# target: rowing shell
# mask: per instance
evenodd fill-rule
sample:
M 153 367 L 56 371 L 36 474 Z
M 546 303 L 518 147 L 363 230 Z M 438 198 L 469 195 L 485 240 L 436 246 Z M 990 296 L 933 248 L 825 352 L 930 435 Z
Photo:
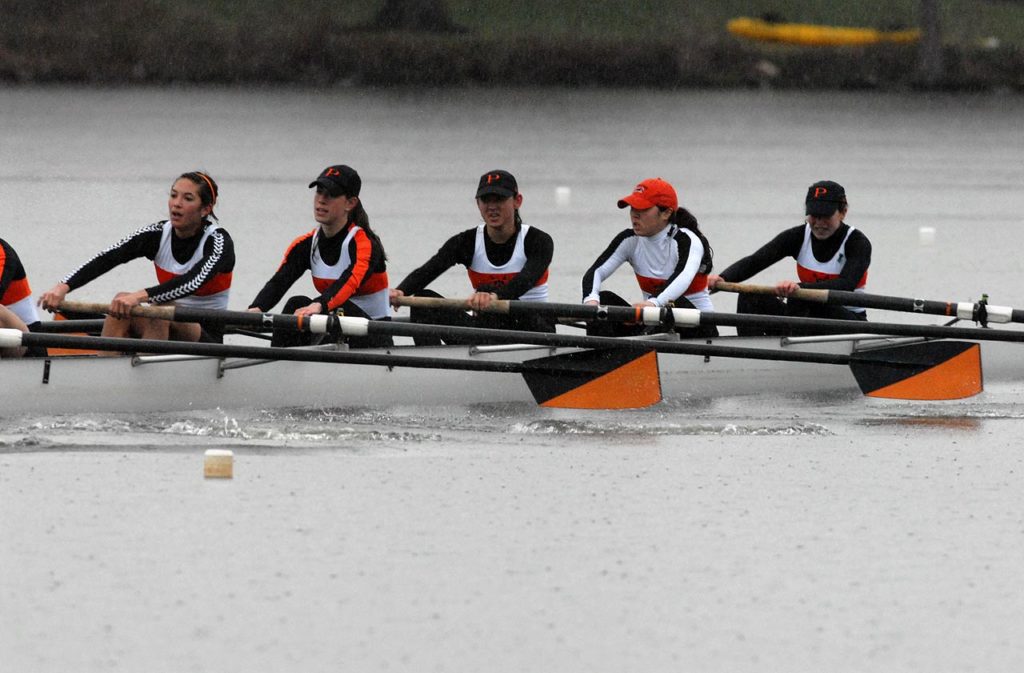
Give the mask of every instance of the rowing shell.
M 0 416 L 97 412 L 153 412 L 198 409 L 435 405 L 533 403 L 535 398 L 522 378 L 497 372 L 280 361 L 171 355 L 103 357 L 89 356 L 13 359 L 0 362 L 3 402 Z M 849 369 L 815 363 L 666 354 L 657 356 L 663 398 L 670 403 L 712 397 L 747 395 L 795 395 L 847 392 L 859 395 L 859 388 Z M 577 349 L 512 344 L 492 346 L 397 346 L 387 349 L 364 349 L 360 353 L 387 355 L 411 355 L 448 360 L 530 363 L 539 359 L 581 351 Z M 846 354 L 895 342 L 891 339 L 857 335 L 850 337 L 724 337 L 695 340 L 691 343 L 795 352 Z M 987 380 L 1024 380 L 1024 358 L 1017 357 L 1019 344 L 987 343 L 982 346 Z

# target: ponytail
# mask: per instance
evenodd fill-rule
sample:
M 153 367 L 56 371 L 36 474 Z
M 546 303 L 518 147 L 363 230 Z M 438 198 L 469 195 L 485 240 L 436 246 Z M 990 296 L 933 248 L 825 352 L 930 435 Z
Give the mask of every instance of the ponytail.
M 387 256 L 382 243 L 378 235 L 371 229 L 368 215 L 363 206 L 362 201 L 360 198 L 356 206 L 348 213 L 348 223 L 361 227 L 371 239 L 378 245 L 385 260 L 387 260 Z
M 702 243 L 704 248 L 704 254 L 701 261 L 701 266 L 700 273 L 710 273 L 713 267 L 713 251 L 707 239 L 699 227 L 699 223 L 693 214 L 685 208 L 679 207 L 673 214 L 669 221 L 678 227 L 688 229 L 698 236 Z

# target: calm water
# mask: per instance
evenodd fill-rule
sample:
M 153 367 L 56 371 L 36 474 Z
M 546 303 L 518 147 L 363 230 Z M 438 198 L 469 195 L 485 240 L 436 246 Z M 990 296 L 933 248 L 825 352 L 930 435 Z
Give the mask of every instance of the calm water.
M 527 408 L 339 409 L 145 416 L 0 418 L 0 568 L 0 659 L 16 670 L 809 670 L 1019 670 L 1024 660 L 1017 626 L 1024 618 L 1018 574 L 1024 548 L 1024 502 L 1018 441 L 1024 420 L 1019 391 L 993 387 L 969 402 L 924 405 L 857 399 L 685 399 L 642 412 L 580 414 Z M 988 293 L 994 303 L 1024 306 L 1019 246 L 1024 242 L 1024 98 L 849 94 L 496 91 L 418 92 L 186 89 L 0 89 L 0 235 L 18 248 L 38 292 L 122 234 L 166 216 L 165 193 L 178 173 L 203 167 L 222 184 L 218 214 L 237 244 L 233 308 L 246 307 L 293 237 L 313 226 L 308 182 L 328 163 L 349 162 L 363 175 L 363 201 L 387 247 L 396 282 L 454 233 L 477 223 L 473 191 L 480 173 L 501 166 L 516 174 L 525 197 L 523 218 L 554 236 L 553 299 L 577 301 L 580 275 L 627 220 L 613 203 L 643 177 L 659 174 L 675 184 L 714 245 L 719 269 L 799 220 L 805 186 L 825 177 L 845 184 L 851 201 L 849 220 L 875 244 L 869 290 L 964 301 Z M 151 284 L 151 267 L 137 261 L 71 296 L 90 301 Z M 233 447 L 239 460 L 232 483 L 211 485 L 199 478 L 202 448 Z M 453 270 L 436 285 L 446 294 L 464 294 L 464 275 Z M 793 273 L 781 265 L 756 280 L 769 282 Z M 734 308 L 730 297 L 715 296 L 719 311 Z M 921 227 L 935 228 L 934 243 L 922 239 Z M 615 288 L 634 292 L 622 271 Z

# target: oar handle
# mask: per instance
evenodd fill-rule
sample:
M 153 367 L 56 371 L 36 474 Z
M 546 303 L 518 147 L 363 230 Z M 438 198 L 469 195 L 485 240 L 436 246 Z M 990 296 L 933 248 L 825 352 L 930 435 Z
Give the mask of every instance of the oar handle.
M 322 314 L 307 316 L 265 313 L 250 311 L 233 311 L 175 305 L 157 306 L 147 305 L 137 305 L 130 310 L 131 317 L 141 317 L 181 322 L 197 322 L 208 324 L 242 326 L 264 329 L 282 328 L 315 333 L 325 333 L 330 331 L 332 316 Z M 108 304 L 70 301 L 65 300 L 58 307 L 63 310 L 79 312 L 102 313 L 109 313 L 110 308 Z
M 454 310 L 470 310 L 466 299 L 460 299 L 437 297 L 400 296 L 391 300 L 394 304 L 400 306 Z M 482 310 L 484 312 L 508 314 L 509 310 L 509 300 L 495 300 L 490 305 Z
M 156 306 L 140 304 L 132 308 L 130 314 L 134 317 L 143 317 L 175 321 L 175 306 Z M 65 300 L 60 303 L 58 308 L 63 311 L 83 313 L 96 313 L 109 314 L 111 305 L 102 303 Z
M 735 283 L 724 281 L 719 281 L 715 286 L 715 290 L 738 293 L 748 294 L 771 295 L 779 295 L 776 287 L 772 286 L 749 284 Z M 829 291 L 825 290 L 799 288 L 787 296 L 800 300 L 819 303 L 827 303 L 828 299 Z

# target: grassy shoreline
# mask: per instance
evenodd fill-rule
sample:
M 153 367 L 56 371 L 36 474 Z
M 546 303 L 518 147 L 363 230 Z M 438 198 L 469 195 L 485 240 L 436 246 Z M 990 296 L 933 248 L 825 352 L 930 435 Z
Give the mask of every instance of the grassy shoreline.
M 632 32 L 615 25 L 612 18 L 568 11 L 561 21 L 545 18 L 549 31 L 501 31 L 451 0 L 453 18 L 467 31 L 445 35 L 375 32 L 362 28 L 372 13 L 364 5 L 356 12 L 298 1 L 283 8 L 268 3 L 186 2 L 173 5 L 161 0 L 109 0 L 84 7 L 68 0 L 41 7 L 26 0 L 8 0 L 14 8 L 0 35 L 0 82 L 30 83 L 162 84 L 166 83 L 273 84 L 396 86 L 523 86 L 753 87 L 841 89 L 908 89 L 920 87 L 917 47 L 892 45 L 851 48 L 805 48 L 744 42 L 725 33 L 719 17 L 691 15 L 677 32 L 651 33 L 649 17 L 634 17 L 639 27 Z M 936 86 L 947 90 L 1024 90 L 1024 49 L 998 38 L 983 42 L 966 35 L 967 41 L 945 44 L 946 77 Z

